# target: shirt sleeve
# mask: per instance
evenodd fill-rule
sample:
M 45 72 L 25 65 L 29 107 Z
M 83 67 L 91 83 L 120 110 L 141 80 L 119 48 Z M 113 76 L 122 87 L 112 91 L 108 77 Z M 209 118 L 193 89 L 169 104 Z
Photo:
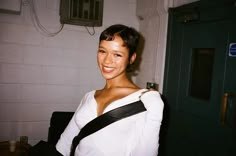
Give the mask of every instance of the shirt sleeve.
M 141 96 L 141 100 L 144 104 L 147 110 L 145 116 L 144 123 L 137 136 L 135 136 L 134 145 L 131 151 L 131 152 L 130 156 L 145 156 L 143 155 L 152 156 L 157 156 L 158 152 L 159 144 L 159 134 L 162 120 L 163 116 L 163 112 L 164 104 L 161 98 L 159 93 L 156 91 L 150 91 L 145 93 Z
M 72 118 L 68 124 L 64 131 L 61 135 L 60 138 L 57 143 L 56 146 L 57 151 L 59 151 L 62 155 L 67 156 L 69 156 L 73 138 L 80 132 L 80 129 L 76 122 L 76 115 L 80 107 L 83 103 L 84 99 L 85 101 L 85 96 L 81 101 L 80 104 L 74 114 Z

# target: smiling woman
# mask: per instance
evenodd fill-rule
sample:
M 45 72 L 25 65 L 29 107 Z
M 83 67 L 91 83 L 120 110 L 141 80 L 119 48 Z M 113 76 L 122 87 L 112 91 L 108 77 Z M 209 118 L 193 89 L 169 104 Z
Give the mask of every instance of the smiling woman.
M 127 47 L 123 46 L 123 41 L 121 37 L 117 36 L 116 35 L 112 41 L 110 41 L 102 40 L 100 43 L 97 57 L 98 63 L 99 66 L 103 76 L 106 79 L 110 79 L 114 77 L 119 75 L 120 76 L 124 74 L 125 76 L 126 72 L 126 69 L 128 65 L 133 63 L 136 57 L 136 53 L 133 53 L 130 59 L 129 56 L 129 50 Z
M 118 109 L 123 106 L 127 106 L 136 101 L 140 101 L 146 111 L 133 115 L 118 121 L 107 126 L 93 134 L 89 135 L 78 144 L 73 151 L 75 151 L 74 155 L 85 156 L 132 156 L 130 155 L 139 156 L 155 156 L 158 154 L 159 140 L 159 132 L 162 120 L 163 110 L 163 106 L 164 106 L 159 93 L 153 90 L 151 91 L 139 87 L 130 80 L 127 75 L 127 72 L 131 64 L 133 64 L 136 59 L 136 53 L 139 41 L 140 35 L 135 29 L 124 25 L 117 24 L 109 27 L 101 33 L 99 43 L 97 58 L 97 62 L 102 75 L 106 82 L 103 88 L 90 91 L 82 99 L 79 106 L 76 111 L 69 124 L 61 136 L 56 146 L 57 150 L 64 155 L 70 155 L 70 146 L 71 148 L 73 138 L 77 135 L 86 124 L 93 120 L 98 118 L 115 109 Z M 100 123 L 98 126 L 106 123 Z M 111 119 L 108 118 L 106 122 Z

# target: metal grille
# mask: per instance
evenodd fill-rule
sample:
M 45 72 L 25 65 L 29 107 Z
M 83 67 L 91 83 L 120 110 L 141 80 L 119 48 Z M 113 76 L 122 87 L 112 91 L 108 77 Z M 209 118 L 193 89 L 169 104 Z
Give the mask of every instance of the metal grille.
M 89 26 L 102 26 L 103 8 L 103 0 L 61 0 L 60 7 L 60 11 L 61 23 L 78 25 Z

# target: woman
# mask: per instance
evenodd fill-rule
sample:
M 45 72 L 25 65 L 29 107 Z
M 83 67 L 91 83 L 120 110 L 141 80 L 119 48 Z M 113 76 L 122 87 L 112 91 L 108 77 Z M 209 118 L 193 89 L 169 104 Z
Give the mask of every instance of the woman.
M 112 25 L 102 32 L 100 36 L 99 45 L 97 56 L 97 60 L 102 76 L 107 81 L 103 89 L 88 92 L 83 98 L 73 117 L 57 143 L 56 147 L 59 152 L 64 155 L 70 155 L 70 149 L 73 138 L 79 133 L 82 127 L 95 118 L 109 111 L 136 101 L 141 100 L 146 108 L 146 112 L 139 113 L 116 122 L 82 139 L 78 145 L 75 152 L 75 156 L 157 156 L 159 143 L 159 132 L 162 120 L 163 104 L 160 95 L 157 91 L 150 91 L 146 89 L 141 89 L 130 80 L 127 75 L 127 70 L 134 62 L 136 58 L 136 53 L 140 35 L 135 29 L 122 25 Z

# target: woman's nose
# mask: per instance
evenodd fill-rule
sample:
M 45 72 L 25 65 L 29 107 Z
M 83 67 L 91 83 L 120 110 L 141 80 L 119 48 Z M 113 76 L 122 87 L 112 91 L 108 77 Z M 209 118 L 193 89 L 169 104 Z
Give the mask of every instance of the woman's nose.
M 107 54 L 105 58 L 104 59 L 104 63 L 109 64 L 113 62 L 113 59 L 111 54 Z

